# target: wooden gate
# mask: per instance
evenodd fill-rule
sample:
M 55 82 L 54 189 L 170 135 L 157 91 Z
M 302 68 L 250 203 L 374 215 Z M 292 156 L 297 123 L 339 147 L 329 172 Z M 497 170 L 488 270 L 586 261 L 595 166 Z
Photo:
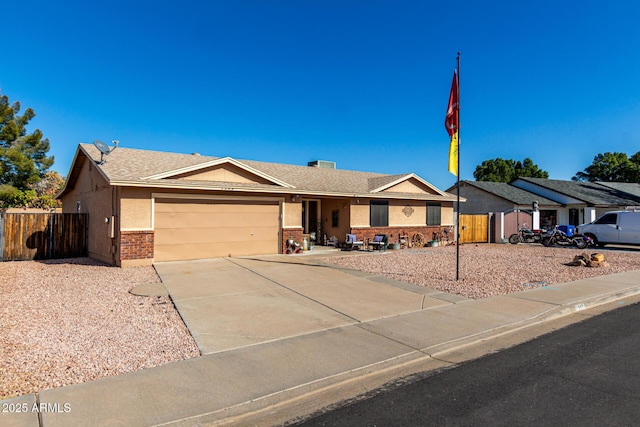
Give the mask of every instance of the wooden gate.
M 460 214 L 459 217 L 460 225 L 459 223 L 460 235 L 460 243 L 488 243 L 489 227 L 488 214 Z
M 0 213 L 0 261 L 67 258 L 87 255 L 87 236 L 88 214 L 36 213 Z

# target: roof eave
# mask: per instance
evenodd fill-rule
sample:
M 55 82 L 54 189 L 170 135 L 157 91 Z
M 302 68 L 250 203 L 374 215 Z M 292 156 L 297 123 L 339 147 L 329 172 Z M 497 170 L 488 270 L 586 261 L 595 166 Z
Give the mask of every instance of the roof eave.
M 168 182 L 160 180 L 151 180 L 147 181 L 113 181 L 109 183 L 113 186 L 147 188 L 158 188 L 207 191 L 241 192 L 256 193 L 295 194 L 310 196 L 338 197 L 351 198 L 371 198 L 380 199 L 442 201 L 455 201 L 455 198 L 450 195 L 441 195 L 409 193 L 379 193 L 375 194 L 367 193 L 338 192 L 309 190 L 297 190 L 294 188 L 284 188 L 278 187 L 270 188 L 239 186 L 235 187 L 229 183 L 222 185 L 194 185 L 190 183 L 181 184 L 183 183 Z M 466 199 L 461 197 L 461 201 L 466 201 Z
M 96 162 L 88 152 L 84 148 L 80 143 L 77 148 L 63 187 L 58 193 L 55 198 L 60 199 L 76 186 L 75 184 L 80 174 L 85 161 Z M 111 183 L 109 178 L 100 167 L 96 163 L 96 169 L 109 185 Z

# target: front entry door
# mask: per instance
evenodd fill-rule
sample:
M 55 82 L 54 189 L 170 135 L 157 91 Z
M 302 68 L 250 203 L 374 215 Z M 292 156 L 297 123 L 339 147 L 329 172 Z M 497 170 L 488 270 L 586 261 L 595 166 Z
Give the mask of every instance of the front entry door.
M 302 200 L 302 221 L 303 229 L 305 234 L 310 234 L 315 233 L 316 239 L 316 243 L 320 242 L 321 236 L 321 225 L 319 211 L 320 205 L 320 201 L 316 200 Z

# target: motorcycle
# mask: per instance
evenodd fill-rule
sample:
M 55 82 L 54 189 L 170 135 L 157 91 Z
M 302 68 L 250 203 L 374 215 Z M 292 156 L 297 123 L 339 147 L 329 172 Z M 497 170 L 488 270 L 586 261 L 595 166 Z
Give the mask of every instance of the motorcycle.
M 531 230 L 526 228 L 523 223 L 523 228 L 518 228 L 518 233 L 514 233 L 509 237 L 509 241 L 511 244 L 524 243 L 540 243 L 544 232 L 544 230 Z
M 588 246 L 588 242 L 583 235 L 579 234 L 574 234 L 571 236 L 568 235 L 556 226 L 550 233 L 543 237 L 541 243 L 546 247 L 550 247 L 555 245 L 564 246 L 575 246 L 579 249 L 583 249 Z
M 587 235 L 582 235 L 587 245 L 587 247 L 593 247 L 597 246 L 593 238 L 592 238 Z

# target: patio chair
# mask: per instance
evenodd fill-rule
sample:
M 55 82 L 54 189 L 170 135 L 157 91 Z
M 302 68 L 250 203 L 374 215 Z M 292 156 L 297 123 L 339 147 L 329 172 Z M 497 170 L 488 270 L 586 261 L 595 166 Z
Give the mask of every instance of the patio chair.
M 388 236 L 385 234 L 379 234 L 375 235 L 373 240 L 369 242 L 369 246 L 374 250 L 381 250 L 386 251 L 386 250 L 388 246 Z
M 362 241 L 358 241 L 356 235 L 354 234 L 347 234 L 346 237 L 346 249 L 350 250 L 354 250 L 354 249 L 358 250 L 359 248 L 364 246 L 364 242 Z

